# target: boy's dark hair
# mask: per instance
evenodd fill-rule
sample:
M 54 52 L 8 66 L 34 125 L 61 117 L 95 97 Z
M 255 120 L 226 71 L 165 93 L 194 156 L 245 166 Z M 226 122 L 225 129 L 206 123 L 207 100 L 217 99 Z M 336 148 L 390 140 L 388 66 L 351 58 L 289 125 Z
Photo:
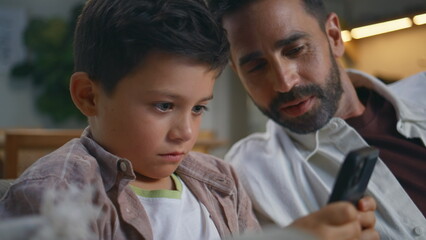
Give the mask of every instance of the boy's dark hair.
M 203 0 L 88 0 L 79 18 L 74 37 L 74 51 L 75 71 L 86 72 L 92 80 L 100 83 L 108 94 L 112 94 L 117 84 L 121 79 L 143 63 L 144 58 L 149 52 L 157 50 L 188 57 L 200 63 L 208 65 L 211 70 L 217 70 L 219 74 L 227 64 L 229 55 L 229 46 L 223 29 L 217 24 Z
M 233 13 L 250 4 L 260 0 L 209 0 L 209 6 L 211 10 L 215 15 L 219 22 L 221 22 L 223 17 Z M 304 5 L 306 12 L 310 14 L 316 18 L 321 28 L 324 29 L 324 24 L 326 21 L 328 13 L 322 0 L 300 0 Z

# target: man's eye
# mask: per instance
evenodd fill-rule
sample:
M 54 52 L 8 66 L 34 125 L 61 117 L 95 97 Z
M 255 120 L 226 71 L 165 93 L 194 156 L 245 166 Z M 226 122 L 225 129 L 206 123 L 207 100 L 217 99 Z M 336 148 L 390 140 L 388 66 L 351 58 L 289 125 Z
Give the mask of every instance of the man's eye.
M 155 104 L 155 109 L 156 107 L 159 111 L 164 112 L 169 111 L 173 109 L 173 104 L 171 103 L 159 103 Z
M 304 48 L 304 46 L 301 46 L 293 48 L 288 51 L 286 51 L 284 55 L 290 57 L 295 57 L 299 55 L 301 53 Z
M 208 108 L 206 106 L 202 105 L 196 105 L 198 106 L 194 106 L 192 110 L 194 114 L 199 115 L 208 110 Z
M 257 61 L 253 63 L 248 66 L 248 71 L 246 72 L 251 73 L 253 73 L 251 72 L 257 71 L 263 68 L 266 64 L 266 62 L 264 61 Z

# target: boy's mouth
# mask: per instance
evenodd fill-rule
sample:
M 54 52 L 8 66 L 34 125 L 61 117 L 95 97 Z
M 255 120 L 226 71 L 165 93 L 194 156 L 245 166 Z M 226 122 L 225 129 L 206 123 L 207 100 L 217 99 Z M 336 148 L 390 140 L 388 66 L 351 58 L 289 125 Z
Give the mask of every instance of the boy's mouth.
M 169 152 L 171 153 L 160 154 L 158 155 L 167 161 L 170 162 L 180 162 L 185 155 L 185 153 L 183 152 Z

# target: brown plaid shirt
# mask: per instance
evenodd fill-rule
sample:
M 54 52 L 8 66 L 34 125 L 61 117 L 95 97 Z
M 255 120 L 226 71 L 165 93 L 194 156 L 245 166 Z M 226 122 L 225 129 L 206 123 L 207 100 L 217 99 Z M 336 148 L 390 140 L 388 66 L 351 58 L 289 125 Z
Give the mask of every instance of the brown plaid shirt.
M 96 190 L 94 203 L 102 208 L 102 213 L 93 225 L 99 239 L 153 239 L 152 232 L 148 217 L 143 207 L 137 197 L 128 186 L 135 177 L 130 161 L 116 156 L 108 152 L 95 142 L 90 136 L 90 130 L 86 129 L 80 139 L 74 139 L 52 153 L 40 159 L 24 172 L 15 182 L 0 202 L 0 219 L 35 214 L 39 213 L 42 193 L 48 188 L 65 188 L 71 184 L 82 187 L 91 184 Z M 202 204 L 207 208 L 214 223 L 221 237 L 237 234 L 250 230 L 259 230 L 259 225 L 252 211 L 251 203 L 246 193 L 242 187 L 233 169 L 225 162 L 212 156 L 200 153 L 192 152 L 182 161 L 176 172 Z

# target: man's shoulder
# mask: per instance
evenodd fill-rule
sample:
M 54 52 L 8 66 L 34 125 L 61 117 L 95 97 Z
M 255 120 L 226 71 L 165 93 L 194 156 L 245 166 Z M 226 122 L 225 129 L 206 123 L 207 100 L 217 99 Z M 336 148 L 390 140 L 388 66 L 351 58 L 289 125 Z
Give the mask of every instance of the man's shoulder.
M 394 89 L 394 90 L 399 92 L 402 91 L 416 91 L 416 90 L 420 91 L 424 91 L 424 87 L 426 87 L 426 70 L 425 72 L 421 72 L 410 76 L 395 82 L 388 85 L 390 89 Z
M 415 74 L 413 74 L 405 78 L 400 80 L 401 81 L 419 81 L 417 80 L 424 81 L 426 78 L 426 71 L 421 71 L 423 72 L 419 72 Z
M 425 109 L 426 94 L 425 96 L 424 91 L 426 88 L 426 72 L 420 72 L 420 73 L 413 75 L 395 82 L 388 85 L 388 89 L 400 99 L 405 103 L 414 108 L 420 108 Z
M 245 158 L 247 157 L 261 154 L 271 148 L 276 148 L 278 143 L 277 138 L 282 134 L 286 133 L 282 130 L 277 130 L 278 126 L 269 119 L 267 126 L 267 130 L 265 132 L 261 132 L 253 133 L 235 143 L 226 154 L 224 158 L 227 161 L 232 163 L 241 157 Z

